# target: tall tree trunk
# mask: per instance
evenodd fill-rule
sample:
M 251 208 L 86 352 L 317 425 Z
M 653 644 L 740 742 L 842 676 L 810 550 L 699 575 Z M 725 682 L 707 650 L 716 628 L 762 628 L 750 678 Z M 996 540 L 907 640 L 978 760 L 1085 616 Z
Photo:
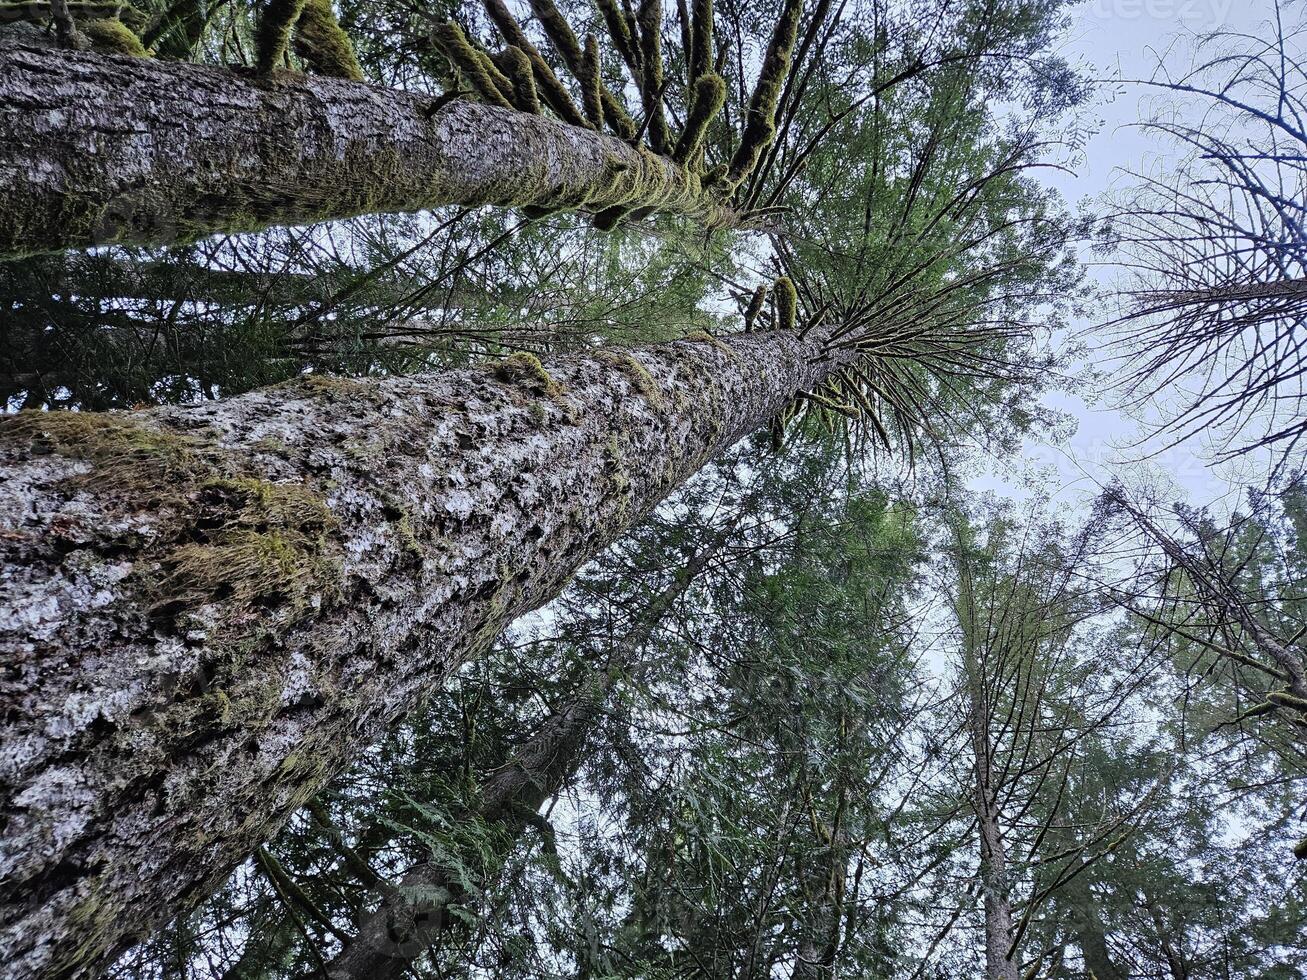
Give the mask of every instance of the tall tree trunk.
M 979 876 L 983 896 L 986 967 L 986 980 L 1018 980 L 1017 963 L 1009 955 L 1013 934 L 1013 919 L 1008 893 L 1005 844 L 1002 836 L 994 773 L 994 747 L 990 729 L 993 713 L 984 671 L 979 659 L 986 645 L 988 626 L 977 620 L 977 606 L 969 571 L 960 571 L 960 619 L 963 634 L 962 655 L 967 702 L 966 706 L 967 728 L 973 753 L 973 798 L 979 841 Z
M 719 342 L 707 337 L 623 352 L 601 351 L 541 363 L 522 355 L 482 369 L 352 381 L 313 376 L 223 402 L 122 413 L 26 413 L 0 422 L 0 809 L 0 957 L 12 978 L 91 976 L 121 950 L 208 893 L 350 759 L 494 638 L 509 620 L 552 599 L 578 567 L 710 459 L 773 417 L 800 390 L 815 387 L 836 364 L 794 334 L 773 332 Z
M 989 767 L 988 760 L 977 769 L 976 799 L 980 844 L 980 876 L 984 899 L 986 970 L 986 980 L 1018 980 L 1017 963 L 1008 955 L 1013 933 L 1013 921 L 1007 886 L 1006 855 L 994 803 L 994 797 L 988 777 Z
M 1066 922 L 1080 949 L 1086 969 L 1097 980 L 1127 980 L 1128 974 L 1114 962 L 1107 943 L 1105 927 L 1094 897 L 1082 875 L 1073 879 L 1061 888 L 1066 909 Z
M 656 596 L 642 615 L 642 623 L 624 638 L 606 668 L 591 669 L 578 685 L 581 696 L 547 718 L 535 734 L 523 742 L 507 763 L 488 777 L 481 788 L 478 805 L 462 819 L 490 824 L 499 832 L 493 856 L 486 864 L 483 874 L 491 876 L 536 819 L 540 806 L 573 778 L 583 760 L 584 749 L 613 693 L 616 677 L 627 670 L 673 603 L 685 592 L 727 538 L 724 530 L 689 562 L 670 587 Z M 362 922 L 356 935 L 326 967 L 329 980 L 388 980 L 405 976 L 412 961 L 421 956 L 450 924 L 450 909 L 468 897 L 459 877 L 438 864 L 425 863 L 413 867 L 393 889 L 388 889 L 378 909 Z
M 967 706 L 967 725 L 974 762 L 974 803 L 976 814 L 976 827 L 980 840 L 980 888 L 984 897 L 984 934 L 985 980 L 1017 980 L 1017 963 L 1008 953 L 1013 934 L 1012 907 L 1008 899 L 1008 857 L 999 824 L 998 794 L 993 779 L 993 743 L 989 734 L 991 715 L 975 650 L 971 646 L 973 640 L 968 636 L 962 658 L 966 660 Z
M 539 732 L 513 754 L 513 758 L 483 783 L 479 807 L 467 818 L 483 821 L 498 833 L 494 856 L 502 860 L 537 818 L 540 805 L 561 788 L 580 763 L 582 750 L 613 687 L 613 676 L 605 672 L 589 678 L 588 692 L 547 719 Z M 378 909 L 364 920 L 354 938 L 325 968 L 329 980 L 396 980 L 407 975 L 411 962 L 425 952 L 450 923 L 450 909 L 469 898 L 458 876 L 439 864 L 422 863 L 408 871 Z M 494 874 L 493 862 L 484 871 Z
M 612 137 L 538 116 L 463 100 L 442 102 L 427 96 L 341 80 L 280 73 L 264 78 L 236 69 L 66 51 L 6 47 L 0 58 L 0 183 L 8 194 L 0 213 L 0 258 L 108 243 L 163 244 L 191 240 L 216 232 L 239 232 L 370 213 L 414 211 L 445 204 L 527 206 L 603 211 L 614 208 L 679 212 L 711 224 L 730 222 L 731 216 L 686 168 Z

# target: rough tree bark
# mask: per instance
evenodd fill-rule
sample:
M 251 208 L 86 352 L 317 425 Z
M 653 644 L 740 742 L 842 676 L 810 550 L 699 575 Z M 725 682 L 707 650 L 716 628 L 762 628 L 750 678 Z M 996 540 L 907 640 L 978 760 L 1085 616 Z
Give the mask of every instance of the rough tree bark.
M 462 100 L 449 101 L 352 82 L 280 72 L 265 78 L 237 69 L 56 50 L 9 47 L 0 50 L 0 182 L 7 194 L 0 211 L 0 258 L 109 243 L 162 244 L 191 240 L 216 232 L 239 232 L 370 213 L 414 211 L 445 204 L 530 206 L 599 212 L 614 208 L 673 211 L 712 224 L 730 223 L 732 216 L 683 166 L 610 136 L 529 114 Z
M 208 893 L 333 775 L 515 618 L 553 598 L 576 569 L 705 462 L 769 420 L 800 390 L 812 388 L 836 365 L 794 334 L 773 332 L 720 341 L 705 337 L 626 352 L 600 351 L 540 363 L 524 355 L 481 369 L 362 381 L 313 377 L 221 402 L 126 413 L 26 413 L 0 421 L 0 956 L 12 977 L 88 977 L 132 942 Z

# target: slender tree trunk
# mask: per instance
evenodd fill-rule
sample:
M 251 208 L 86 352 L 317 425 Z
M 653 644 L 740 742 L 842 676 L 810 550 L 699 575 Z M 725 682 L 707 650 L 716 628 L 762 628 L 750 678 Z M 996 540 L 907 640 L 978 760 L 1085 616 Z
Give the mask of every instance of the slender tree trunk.
M 978 773 L 976 791 L 980 840 L 980 872 L 984 898 L 986 969 L 986 980 L 1018 980 L 1017 963 L 1008 955 L 1013 933 L 1013 921 L 1010 903 L 1008 899 L 1005 848 L 992 803 L 993 799 L 988 780 Z M 980 767 L 987 774 L 988 765 Z
M 616 207 L 677 212 L 711 224 L 730 222 L 731 216 L 686 168 L 609 136 L 533 115 L 462 100 L 445 103 L 430 97 L 347 81 L 282 73 L 260 78 L 244 70 L 58 50 L 6 47 L 0 58 L 0 184 L 7 192 L 0 214 L 0 258 L 108 243 L 162 244 L 193 240 L 211 233 L 249 231 L 369 213 L 414 211 L 447 204 L 573 208 L 595 213 Z
M 1074 879 L 1064 888 L 1064 900 L 1068 911 L 1067 922 L 1081 952 L 1086 969 L 1097 980 L 1128 980 L 1128 974 L 1114 962 L 1107 943 L 1105 927 L 1092 894 L 1081 876 Z
M 772 418 L 799 390 L 813 388 L 836 365 L 794 334 L 774 332 L 719 342 L 706 337 L 623 352 L 607 350 L 540 363 L 523 356 L 482 368 L 407 377 L 347 381 L 313 376 L 223 402 L 125 413 L 27 413 L 0 422 L 0 814 L 0 957 L 12 978 L 91 976 L 118 952 L 207 894 L 362 748 L 382 734 L 462 662 L 482 651 L 511 619 L 554 598 L 573 572 L 702 465 Z
M 977 625 L 972 622 L 964 625 L 963 658 L 968 701 L 967 708 L 968 727 L 974 758 L 974 801 L 979 839 L 979 874 L 983 897 L 985 928 L 986 980 L 1018 980 L 1017 964 L 1009 955 L 1013 934 L 1013 919 L 1008 894 L 1005 844 L 1001 832 L 993 774 L 993 745 L 990 733 L 991 713 L 981 667 L 977 659 Z M 975 601 L 970 589 L 969 578 L 964 578 L 964 606 L 974 617 Z
M 503 860 L 536 819 L 539 807 L 565 783 L 581 762 L 581 753 L 613 686 L 613 676 L 603 671 L 588 679 L 588 692 L 546 720 L 540 731 L 515 753 L 512 759 L 488 778 L 482 786 L 480 804 L 469 818 L 483 821 L 499 833 L 494 858 Z M 330 980 L 396 980 L 408 974 L 410 963 L 425 952 L 449 924 L 451 908 L 468 898 L 460 879 L 438 864 L 422 863 L 409 871 L 375 912 L 366 918 L 354 938 L 325 969 Z M 485 873 L 494 874 L 493 860 Z
M 584 749 L 612 695 L 617 675 L 627 669 L 673 603 L 682 595 L 725 541 L 725 531 L 688 563 L 671 587 L 656 596 L 643 614 L 641 625 L 625 637 L 608 667 L 591 670 L 578 686 L 581 696 L 553 715 L 482 785 L 478 806 L 463 818 L 498 826 L 498 846 L 484 873 L 490 877 L 533 822 L 541 805 L 571 780 L 583 760 Z M 405 976 L 411 963 L 429 948 L 450 923 L 449 908 L 468 897 L 458 878 L 439 865 L 421 864 L 408 871 L 396 888 L 389 889 L 378 909 L 364 920 L 356 935 L 326 967 L 330 980 L 386 980 Z

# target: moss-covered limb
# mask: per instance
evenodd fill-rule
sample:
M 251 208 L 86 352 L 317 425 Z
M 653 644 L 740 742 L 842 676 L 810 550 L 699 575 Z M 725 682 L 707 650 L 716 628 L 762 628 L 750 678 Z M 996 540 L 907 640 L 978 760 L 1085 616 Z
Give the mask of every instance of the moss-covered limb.
M 208 22 L 209 13 L 203 0 L 175 0 L 142 35 L 142 41 L 146 48 L 153 50 L 156 56 L 188 61 L 193 56 Z
M 531 62 L 537 89 L 542 100 L 563 121 L 573 125 L 587 126 L 587 120 L 539 51 L 529 39 L 503 0 L 484 0 L 484 6 L 488 16 L 508 45 L 516 47 L 523 51 Z
M 581 70 L 583 55 L 581 44 L 562 14 L 551 0 L 529 0 L 531 10 L 539 20 L 541 27 L 570 70 L 579 76 Z
M 766 52 L 758 79 L 753 90 L 742 136 L 729 168 L 729 183 L 737 186 L 751 174 L 763 152 L 776 136 L 775 116 L 778 101 L 788 75 L 802 11 L 802 0 L 785 0 Z
M 305 916 L 322 928 L 343 941 L 348 941 L 348 935 L 338 928 L 327 913 L 320 909 L 284 869 L 275 856 L 266 847 L 260 847 L 255 853 L 256 863 L 267 878 L 281 901 L 291 907 L 296 914 Z
M 267 74 L 282 63 L 288 51 L 294 28 L 307 0 L 268 0 L 261 13 L 256 31 L 255 41 L 256 53 L 256 66 L 259 72 Z
M 788 277 L 782 276 L 775 281 L 773 294 L 774 298 L 777 330 L 791 331 L 795 329 L 797 325 L 798 299 L 797 292 L 793 281 Z
M 92 50 L 108 54 L 114 54 L 142 58 L 149 57 L 149 53 L 137 35 L 122 21 L 112 18 L 102 18 L 94 20 L 80 22 L 79 28 L 86 37 Z
M 689 62 L 689 77 L 698 79 L 715 70 L 714 38 L 714 16 L 712 0 L 694 0 L 691 18 L 691 48 L 687 55 Z
M 639 82 L 647 136 L 650 145 L 657 153 L 666 153 L 671 151 L 671 140 L 662 99 L 665 81 L 661 45 L 663 11 L 662 0 L 641 0 L 637 14 L 638 42 L 641 53 L 641 74 Z
M 591 125 L 598 130 L 604 127 L 604 107 L 602 97 L 603 88 L 599 50 L 597 42 L 593 35 L 587 35 L 582 67 L 581 84 L 584 111 Z
M 596 214 L 614 207 L 674 212 L 712 226 L 734 225 L 738 217 L 682 166 L 606 134 L 579 130 L 548 118 L 463 99 L 443 104 L 426 96 L 313 76 L 258 78 L 208 66 L 152 59 L 111 59 L 79 53 L 13 47 L 0 50 L 0 103 L 12 108 L 0 116 L 0 181 L 9 191 L 8 207 L 0 210 L 0 255 L 7 257 L 95 245 L 180 243 L 218 232 L 238 232 L 366 214 L 418 210 L 446 204 L 572 209 Z M 128 126 L 142 137 L 103 145 L 96 135 L 109 125 Z
M 621 56 L 638 88 L 640 87 L 641 65 L 638 45 L 635 39 L 633 25 L 615 0 L 596 0 L 614 46 Z
M 307 0 L 296 24 L 293 45 L 296 53 L 314 73 L 330 77 L 362 81 L 364 76 L 352 42 L 337 20 L 331 0 Z
M 765 283 L 756 288 L 745 311 L 744 322 L 745 333 L 752 332 L 756 329 L 758 317 L 761 313 L 768 295 L 769 288 Z
M 1307 715 L 1307 699 L 1299 697 L 1289 691 L 1274 691 L 1267 694 L 1267 700 L 1281 707 L 1290 708 Z
M 498 55 L 498 63 L 501 70 L 511 83 L 513 95 L 512 100 L 517 110 L 537 115 L 542 111 L 530 58 L 522 49 L 514 45 L 509 45 Z
M 1307 838 L 1305 838 L 1293 848 L 1293 854 L 1296 859 L 1302 861 L 1307 861 Z
M 488 104 L 510 109 L 514 108 L 507 93 L 513 92 L 511 82 L 499 71 L 485 54 L 472 44 L 460 26 L 452 21 L 433 27 L 432 39 L 477 94 L 480 99 Z
M 681 36 L 681 50 L 684 63 L 688 71 L 688 69 L 692 55 L 693 44 L 691 16 L 686 0 L 676 0 L 676 14 Z M 688 74 L 686 80 L 691 81 L 699 76 Z
M 581 44 L 558 8 L 549 0 L 531 0 L 531 8 L 540 21 L 543 30 L 583 89 L 588 85 L 586 57 Z M 615 134 L 624 139 L 633 139 L 637 131 L 636 124 L 619 100 L 610 93 L 600 80 L 598 91 L 605 119 Z
M 122 21 L 135 30 L 143 29 L 150 20 L 145 13 L 130 3 L 113 0 L 63 0 L 62 7 L 74 21 L 114 18 Z M 53 21 L 55 4 L 46 0 L 10 0 L 10 2 L 0 2 L 0 24 L 18 21 L 42 22 Z
M 672 155 L 675 161 L 686 166 L 694 161 L 702 146 L 708 127 L 724 105 L 726 93 L 725 81 L 718 75 L 708 74 L 698 78 L 693 89 L 690 107 L 685 124 Z

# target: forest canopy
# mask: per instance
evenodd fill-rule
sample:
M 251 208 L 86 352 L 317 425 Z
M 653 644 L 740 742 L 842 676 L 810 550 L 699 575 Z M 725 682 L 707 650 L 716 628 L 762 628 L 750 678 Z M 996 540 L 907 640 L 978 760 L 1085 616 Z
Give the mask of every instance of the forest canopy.
M 1231 6 L 990 0 L 41 0 L 0 6 L 0 925 L 4 976 L 34 978 L 693 978 L 1095 980 L 1307 977 L 1307 312 L 1305 8 L 1294 0 Z

